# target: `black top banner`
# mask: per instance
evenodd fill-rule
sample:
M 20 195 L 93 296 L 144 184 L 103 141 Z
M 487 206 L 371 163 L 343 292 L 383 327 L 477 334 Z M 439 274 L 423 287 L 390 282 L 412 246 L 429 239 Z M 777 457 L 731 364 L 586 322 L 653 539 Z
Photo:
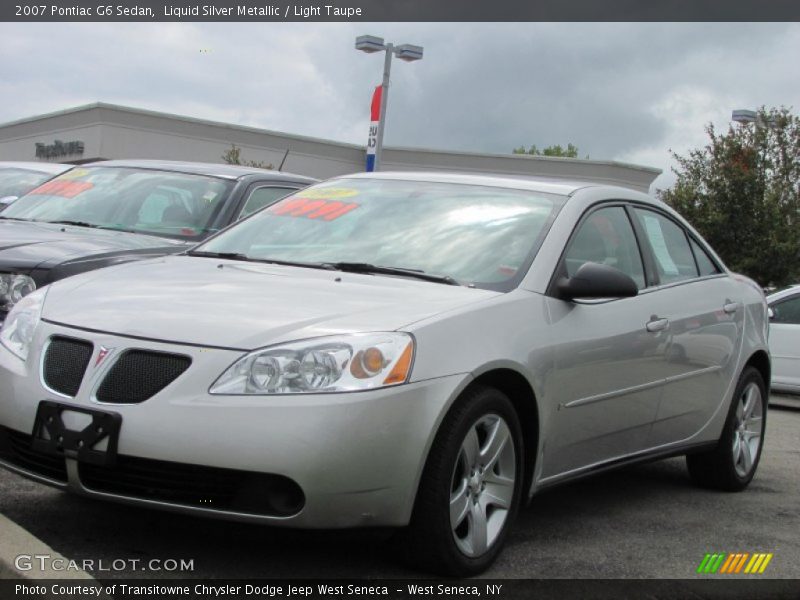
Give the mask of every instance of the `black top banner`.
M 197 1 L 187 0 L 130 0 L 105 4 L 100 0 L 60 0 L 56 1 L 6 0 L 0 6 L 0 21 L 53 22 L 125 22 L 205 21 L 214 22 L 301 21 L 332 22 L 494 22 L 524 21 L 645 22 L 745 22 L 800 21 L 800 0 L 794 0 L 216 0 Z

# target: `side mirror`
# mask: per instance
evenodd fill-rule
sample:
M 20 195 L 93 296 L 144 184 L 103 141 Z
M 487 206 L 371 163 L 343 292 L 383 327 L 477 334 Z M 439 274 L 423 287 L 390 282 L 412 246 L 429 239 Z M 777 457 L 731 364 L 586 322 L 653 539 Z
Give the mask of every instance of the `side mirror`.
M 638 295 L 638 288 L 633 279 L 618 269 L 607 265 L 591 262 L 587 262 L 580 266 L 574 276 L 570 278 L 561 278 L 556 285 L 559 297 L 564 300 L 602 298 L 632 297 Z

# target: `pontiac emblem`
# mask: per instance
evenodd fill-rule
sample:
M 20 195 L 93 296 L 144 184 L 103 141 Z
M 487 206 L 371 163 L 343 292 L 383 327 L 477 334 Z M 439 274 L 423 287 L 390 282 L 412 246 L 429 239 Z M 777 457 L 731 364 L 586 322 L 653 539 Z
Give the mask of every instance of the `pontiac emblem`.
M 96 368 L 106 359 L 109 354 L 113 352 L 114 348 L 107 348 L 101 345 L 97 356 L 94 367 Z

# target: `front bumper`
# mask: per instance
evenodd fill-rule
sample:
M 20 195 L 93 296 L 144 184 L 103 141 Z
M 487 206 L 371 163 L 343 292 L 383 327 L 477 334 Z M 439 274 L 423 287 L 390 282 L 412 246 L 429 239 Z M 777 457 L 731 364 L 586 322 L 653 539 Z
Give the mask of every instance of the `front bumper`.
M 265 522 L 296 527 L 329 528 L 364 526 L 400 526 L 408 524 L 420 475 L 435 431 L 452 398 L 463 385 L 466 376 L 456 375 L 379 390 L 350 393 L 270 396 L 209 396 L 208 387 L 221 372 L 241 356 L 243 352 L 147 341 L 78 330 L 42 321 L 29 359 L 24 363 L 0 345 L 0 423 L 22 446 L 32 433 L 39 401 L 50 400 L 66 405 L 118 413 L 123 418 L 118 441 L 119 467 L 140 469 L 122 484 L 100 487 L 98 477 L 88 477 L 89 468 L 73 458 L 54 457 L 56 462 L 64 461 L 63 477 L 33 466 L 39 458 L 33 456 L 29 462 L 12 460 L 0 452 L 0 464 L 27 477 L 92 497 L 235 520 Z M 130 348 L 189 354 L 193 363 L 179 378 L 145 402 L 123 405 L 98 402 L 94 395 L 100 380 L 114 362 L 113 358 L 93 368 L 101 347 L 113 350 L 114 358 Z M 220 509 L 199 492 L 192 497 L 193 485 L 210 485 L 209 478 L 223 473 L 222 484 L 236 485 L 230 473 L 261 474 L 289 479 L 299 485 L 305 500 L 299 512 L 287 516 L 258 510 Z M 90 341 L 95 348 L 79 390 L 72 399 L 46 388 L 41 377 L 42 346 L 54 334 Z M 176 480 L 179 489 L 187 477 L 183 496 L 165 496 L 151 480 L 132 487 L 129 482 L 141 480 L 154 467 Z M 114 466 L 100 473 L 115 478 Z

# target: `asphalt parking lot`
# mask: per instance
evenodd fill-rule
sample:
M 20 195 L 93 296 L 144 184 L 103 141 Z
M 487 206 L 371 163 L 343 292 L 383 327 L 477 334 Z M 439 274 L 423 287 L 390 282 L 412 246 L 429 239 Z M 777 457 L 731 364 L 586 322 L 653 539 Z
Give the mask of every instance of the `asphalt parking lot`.
M 800 579 L 800 409 L 770 408 L 765 449 L 756 479 L 744 493 L 730 494 L 702 490 L 691 486 L 682 457 L 633 467 L 570 484 L 539 495 L 522 513 L 503 553 L 486 578 L 693 578 L 706 552 L 767 552 L 775 554 L 763 577 Z M 94 573 L 95 577 L 152 577 L 253 578 L 257 577 L 398 578 L 421 576 L 399 565 L 392 556 L 384 532 L 312 532 L 275 529 L 215 521 L 98 502 L 62 493 L 4 471 L 0 472 L 0 512 L 69 559 L 89 559 L 110 565 L 113 560 L 192 559 L 195 571 L 188 573 L 126 570 Z

